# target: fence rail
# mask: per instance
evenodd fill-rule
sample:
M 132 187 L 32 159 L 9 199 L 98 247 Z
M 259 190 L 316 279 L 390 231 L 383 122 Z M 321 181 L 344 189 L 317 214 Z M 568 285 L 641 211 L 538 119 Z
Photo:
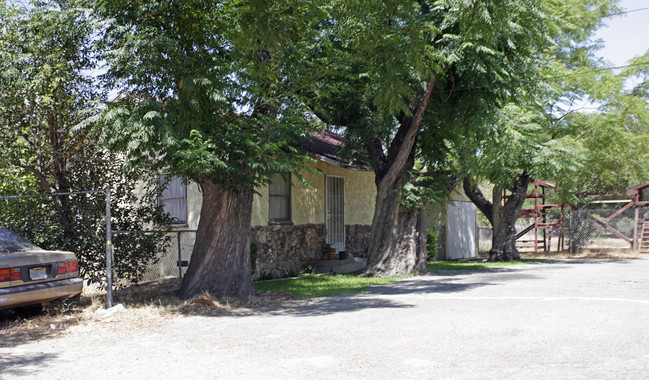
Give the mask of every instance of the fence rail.
M 85 275 L 96 276 L 96 272 L 103 270 L 107 292 L 107 305 L 111 308 L 113 302 L 112 267 L 111 188 L 109 183 L 102 189 L 85 190 L 39 194 L 28 194 L 0 196 L 0 225 L 4 225 L 39 245 L 45 245 L 50 248 L 74 251 L 81 263 Z M 93 195 L 104 194 L 104 201 Z M 96 220 L 98 215 L 104 216 L 103 220 Z M 101 260 L 105 263 L 102 268 Z
M 639 251 L 643 221 L 649 221 L 649 207 L 639 207 L 617 208 L 604 207 L 596 208 L 590 208 L 572 209 L 562 225 L 567 248 L 569 253 L 577 253 L 587 251 Z M 480 251 L 488 251 L 491 246 L 491 227 L 479 227 L 479 243 Z M 558 231 L 554 230 L 551 239 L 552 244 L 551 251 L 558 251 Z M 533 238 L 534 230 L 532 230 L 525 235 L 525 239 Z M 521 230 L 526 226 L 517 226 L 517 230 Z M 543 239 L 541 231 L 537 237 Z
M 131 231 L 117 230 L 113 232 L 116 246 L 119 246 L 120 238 L 126 235 L 155 235 L 161 240 L 166 241 L 161 250 L 156 253 L 156 259 L 146 269 L 140 279 L 144 281 L 156 280 L 171 277 L 177 277 L 181 281 L 189 262 L 195 240 L 196 230 L 175 230 L 171 231 L 159 230 L 149 230 Z

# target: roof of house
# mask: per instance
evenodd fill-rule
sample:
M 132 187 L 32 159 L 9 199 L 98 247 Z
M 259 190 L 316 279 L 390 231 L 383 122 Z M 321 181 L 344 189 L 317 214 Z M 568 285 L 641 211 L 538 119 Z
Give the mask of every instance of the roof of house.
M 307 139 L 304 140 L 299 144 L 309 152 L 332 160 L 341 161 L 338 152 L 344 147 L 344 136 L 328 131 L 321 131 L 320 133 L 312 135 Z

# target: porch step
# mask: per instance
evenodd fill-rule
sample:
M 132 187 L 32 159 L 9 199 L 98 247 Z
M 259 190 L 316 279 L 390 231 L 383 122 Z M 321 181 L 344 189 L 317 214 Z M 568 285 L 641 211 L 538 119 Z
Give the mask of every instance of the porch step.
M 341 274 L 350 273 L 362 270 L 366 265 L 367 259 L 354 257 L 349 259 L 339 260 L 324 260 L 316 261 L 316 269 L 317 273 L 332 273 Z

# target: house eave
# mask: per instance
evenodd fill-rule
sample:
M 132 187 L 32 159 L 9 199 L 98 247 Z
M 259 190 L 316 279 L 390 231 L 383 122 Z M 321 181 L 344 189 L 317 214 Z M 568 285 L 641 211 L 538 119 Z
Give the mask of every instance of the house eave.
M 372 171 L 372 170 L 366 167 L 361 167 L 344 163 L 338 160 L 333 159 L 319 154 L 312 154 L 317 160 L 339 167 L 351 170 L 361 171 L 368 172 Z

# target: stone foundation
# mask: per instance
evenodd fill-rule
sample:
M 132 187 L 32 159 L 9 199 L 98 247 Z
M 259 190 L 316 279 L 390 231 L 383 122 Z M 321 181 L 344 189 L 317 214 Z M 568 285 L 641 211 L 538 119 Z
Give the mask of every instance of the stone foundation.
M 326 226 L 322 224 L 305 224 L 301 225 L 279 225 L 257 226 L 252 228 L 252 239 L 258 243 L 258 251 L 253 279 L 269 277 L 278 278 L 285 277 L 290 274 L 300 273 L 307 261 L 315 261 L 323 259 L 323 251 L 326 239 Z M 371 227 L 367 225 L 345 225 L 346 237 L 346 250 L 348 258 L 357 257 L 366 257 Z
M 326 228 L 324 224 L 304 224 L 302 225 L 280 225 L 258 226 L 252 228 L 252 239 L 258 243 L 259 249 L 256 264 L 256 269 L 253 275 L 253 279 L 270 276 L 275 278 L 284 277 L 288 274 L 299 273 L 307 260 L 320 260 L 326 239 Z
M 349 257 L 359 257 L 366 258 L 369 245 L 371 230 L 371 225 L 345 225 L 346 247 L 346 251 Z

